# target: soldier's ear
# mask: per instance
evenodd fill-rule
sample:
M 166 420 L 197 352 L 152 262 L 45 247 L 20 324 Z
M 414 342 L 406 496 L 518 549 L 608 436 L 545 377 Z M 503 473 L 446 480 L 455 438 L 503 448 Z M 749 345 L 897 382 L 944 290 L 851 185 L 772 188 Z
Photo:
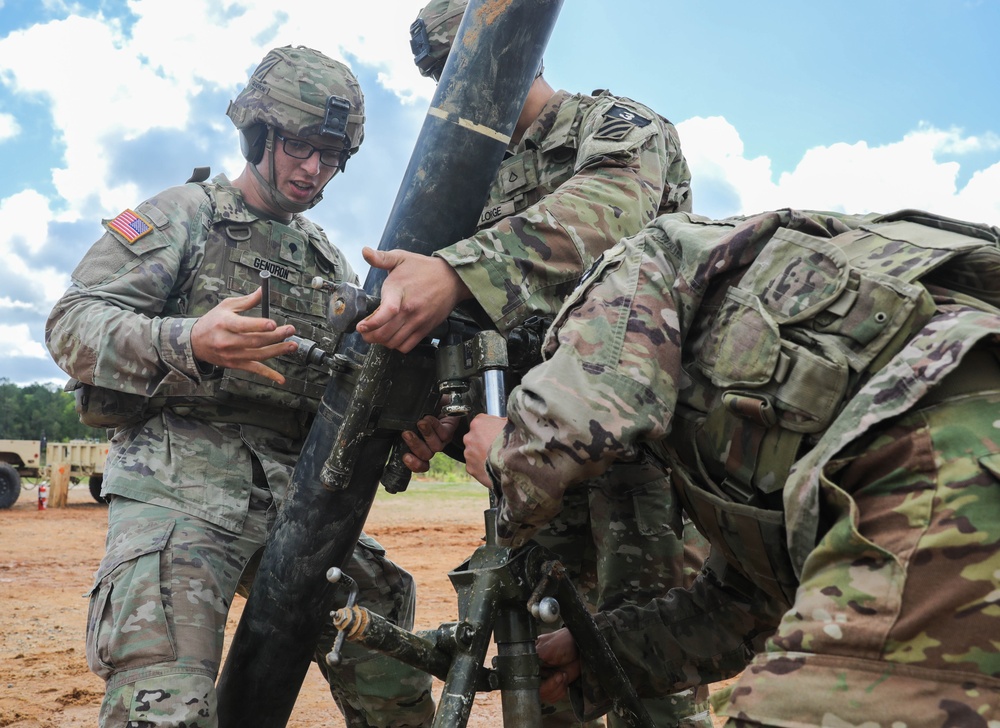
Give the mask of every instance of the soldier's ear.
M 247 127 L 240 131 L 240 139 L 241 151 L 246 160 L 251 164 L 255 165 L 261 161 L 265 147 L 267 135 L 267 126 L 261 122 Z

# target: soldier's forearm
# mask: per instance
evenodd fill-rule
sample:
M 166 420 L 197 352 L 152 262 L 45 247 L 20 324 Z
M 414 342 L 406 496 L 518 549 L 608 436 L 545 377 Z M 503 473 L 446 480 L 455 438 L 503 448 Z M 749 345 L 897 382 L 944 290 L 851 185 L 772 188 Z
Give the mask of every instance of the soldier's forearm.
M 155 319 L 119 308 L 72 287 L 53 310 L 47 325 L 47 344 L 57 364 L 71 376 L 85 383 L 135 394 L 148 395 L 169 369 L 160 356 L 161 327 L 165 319 Z

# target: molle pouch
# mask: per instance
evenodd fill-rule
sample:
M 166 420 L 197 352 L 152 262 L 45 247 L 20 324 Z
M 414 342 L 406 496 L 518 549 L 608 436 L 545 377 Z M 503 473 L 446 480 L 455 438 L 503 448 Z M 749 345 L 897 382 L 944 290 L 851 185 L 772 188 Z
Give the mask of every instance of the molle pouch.
M 838 412 L 847 392 L 849 370 L 844 358 L 837 349 L 820 338 L 804 333 L 799 338 L 800 343 L 784 339 L 772 314 L 758 297 L 739 288 L 730 288 L 705 345 L 699 367 L 723 393 L 721 411 L 765 429 L 778 423 L 784 429 L 803 433 L 818 432 L 828 426 Z
M 691 517 L 697 528 L 711 542 L 713 551 L 718 549 L 729 563 L 769 594 L 785 603 L 792 604 L 798 583 L 788 555 L 783 512 L 732 501 L 723 495 L 722 486 L 715 485 L 707 473 L 701 472 L 696 479 L 709 485 L 711 490 L 699 487 L 684 467 L 674 467 L 670 474 L 684 509 Z
M 64 387 L 64 391 L 73 392 L 75 397 L 75 409 L 81 422 L 88 426 L 98 428 L 117 428 L 146 419 L 149 412 L 149 399 L 141 395 L 131 394 L 85 384 L 75 379 L 70 379 Z
M 793 230 L 779 228 L 741 279 L 739 287 L 759 297 L 763 305 L 780 325 L 788 325 L 808 319 L 827 306 L 840 295 L 847 285 L 848 260 L 843 251 L 829 240 L 810 236 Z
M 777 366 L 781 350 L 781 339 L 777 323 L 757 297 L 739 288 L 730 288 L 716 317 L 698 365 L 717 387 L 760 387 L 771 380 Z
M 820 333 L 830 349 L 837 349 L 856 372 L 863 372 L 902 330 L 909 334 L 924 324 L 933 310 L 928 296 L 922 287 L 911 283 L 926 262 L 927 255 L 913 255 L 913 248 L 901 248 L 864 230 L 848 232 L 830 240 L 810 236 L 797 231 L 779 230 L 740 282 L 740 287 L 757 294 L 782 328 L 795 326 L 794 331 Z
M 971 296 L 1000 310 L 1000 249 L 993 247 L 983 247 L 957 256 L 946 265 L 927 276 L 926 283 L 940 285 L 960 293 Z

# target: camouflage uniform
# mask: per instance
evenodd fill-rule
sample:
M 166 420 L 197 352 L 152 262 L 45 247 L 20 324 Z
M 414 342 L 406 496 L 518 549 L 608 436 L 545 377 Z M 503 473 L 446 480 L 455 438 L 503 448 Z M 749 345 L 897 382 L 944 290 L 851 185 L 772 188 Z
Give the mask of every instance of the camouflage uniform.
M 501 165 L 475 235 L 435 252 L 455 270 L 500 331 L 504 333 L 532 316 L 553 316 L 594 260 L 619 239 L 634 234 L 660 213 L 691 210 L 690 173 L 675 128 L 646 107 L 603 91 L 594 97 L 557 91 Z
M 603 631 L 642 695 L 659 694 L 745 672 L 714 706 L 735 725 L 814 726 L 988 726 L 1000 720 L 1000 675 L 993 632 L 1000 581 L 1000 360 L 1000 231 L 911 211 L 864 217 L 782 210 L 744 219 L 714 221 L 686 214 L 667 215 L 611 250 L 563 308 L 545 343 L 546 362 L 530 372 L 510 397 L 508 426 L 488 462 L 504 493 L 497 526 L 501 544 L 522 544 L 557 512 L 565 489 L 600 473 L 615 461 L 653 450 L 670 465 L 675 493 L 712 544 L 712 555 L 694 584 L 643 606 L 624 606 L 598 616 Z M 573 692 L 585 714 L 608 709 L 587 668 Z
M 558 90 L 501 165 L 475 235 L 435 253 L 453 267 L 499 330 L 505 332 L 533 317 L 551 318 L 595 258 L 621 237 L 634 234 L 658 214 L 691 209 L 690 175 L 675 128 L 642 104 L 604 92 L 589 97 Z M 596 607 L 609 608 L 625 603 L 641 603 L 684 582 L 684 548 L 677 515 L 664 505 L 665 478 L 659 467 L 647 461 L 620 463 L 600 479 L 580 485 L 562 511 L 536 539 L 561 557 L 584 594 Z M 649 700 L 648 707 L 662 725 L 709 726 L 706 689 L 696 698 L 692 690 L 661 700 Z M 692 548 L 698 567 L 705 553 Z M 688 532 L 688 543 L 693 544 L 698 534 Z
M 244 204 L 242 194 L 220 175 L 210 183 L 173 187 L 140 205 L 132 215 L 142 224 L 121 234 L 122 216 L 105 222 L 106 232 L 73 273 L 73 284 L 56 305 L 47 325 L 47 343 L 60 367 L 105 396 L 106 414 L 127 418 L 113 433 L 102 493 L 110 499 L 107 550 L 91 591 L 87 652 L 90 669 L 108 681 L 101 726 L 171 725 L 203 728 L 217 725 L 214 682 L 220 667 L 227 612 L 239 585 L 245 590 L 285 493 L 312 417 L 305 404 L 322 392 L 327 372 L 280 358 L 270 362 L 287 376 L 287 390 L 253 374 L 203 366 L 192 355 L 191 330 L 198 317 L 226 296 L 251 293 L 259 284 L 258 270 L 272 271 L 271 303 L 279 323 L 294 321 L 298 335 L 316 340 L 328 351 L 337 343 L 324 330 L 326 300 L 307 285 L 315 274 L 339 281 L 356 279 L 348 263 L 317 226 L 297 214 L 286 224 L 260 217 Z M 330 681 L 334 695 L 349 717 L 359 710 L 374 725 L 421 725 L 433 712 L 429 676 L 404 671 L 371 680 L 400 663 L 375 656 L 356 659 Z M 378 543 L 364 535 L 345 571 L 359 582 L 366 604 L 407 628 L 412 627 L 414 595 L 413 577 L 388 561 Z M 317 649 L 320 661 L 333 639 L 327 634 Z M 368 725 L 359 716 L 351 725 Z

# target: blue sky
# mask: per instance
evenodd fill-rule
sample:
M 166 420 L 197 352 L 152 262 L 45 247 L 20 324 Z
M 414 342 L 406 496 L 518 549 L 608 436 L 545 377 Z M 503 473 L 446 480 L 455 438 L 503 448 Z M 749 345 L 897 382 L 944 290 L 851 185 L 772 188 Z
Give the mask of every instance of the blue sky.
M 424 0 L 283 0 L 84 0 L 0 0 L 0 212 L 0 377 L 20 384 L 65 380 L 42 346 L 44 321 L 78 261 L 102 232 L 99 222 L 188 177 L 193 167 L 205 165 L 234 177 L 242 166 L 237 135 L 223 112 L 267 49 L 291 43 L 311 46 L 350 63 L 366 94 L 366 141 L 344 175 L 333 181 L 323 202 L 310 213 L 365 277 L 360 246 L 378 243 L 434 88 L 411 64 L 407 30 Z M 1000 52 L 994 36 L 1000 25 L 1000 0 L 842 0 L 835 2 L 703 0 L 691 3 L 644 0 L 565 0 L 545 57 L 546 76 L 554 87 L 587 93 L 602 87 L 647 103 L 676 124 L 693 173 L 695 211 L 713 218 L 784 207 L 866 212 L 913 207 L 1000 226 Z

